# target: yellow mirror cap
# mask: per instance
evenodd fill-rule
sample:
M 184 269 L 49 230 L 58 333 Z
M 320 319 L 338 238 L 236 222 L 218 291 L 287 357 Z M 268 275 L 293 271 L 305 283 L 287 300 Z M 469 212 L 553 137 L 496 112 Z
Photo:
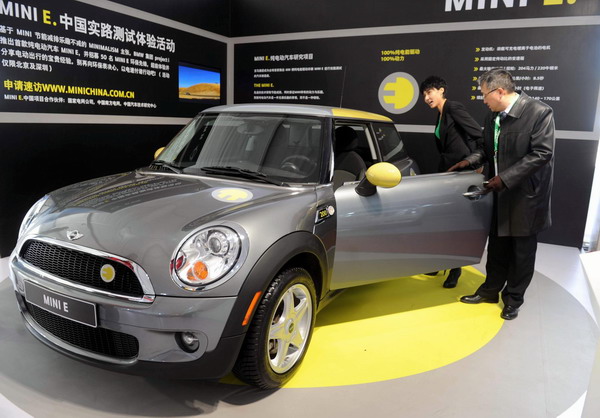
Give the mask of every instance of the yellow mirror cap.
M 154 154 L 154 159 L 156 159 L 162 152 L 165 148 L 166 147 L 162 147 L 158 149 L 157 149 Z
M 402 176 L 400 171 L 397 167 L 390 163 L 385 162 L 381 162 L 374 165 L 369 168 L 366 173 L 367 178 L 370 183 L 377 186 L 387 188 L 395 187 L 401 180 Z

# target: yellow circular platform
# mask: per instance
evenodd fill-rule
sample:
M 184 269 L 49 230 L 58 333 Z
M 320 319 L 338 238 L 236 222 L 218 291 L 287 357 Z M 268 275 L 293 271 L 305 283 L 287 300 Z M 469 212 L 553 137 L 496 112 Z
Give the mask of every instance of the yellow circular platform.
M 485 277 L 473 267 L 465 267 L 456 288 L 447 290 L 441 286 L 446 277 L 441 273 L 434 277 L 419 275 L 387 282 L 347 289 L 318 314 L 313 337 L 306 356 L 298 372 L 284 387 L 292 388 L 338 386 L 383 381 L 411 375 L 442 367 L 468 356 L 487 344 L 499 331 L 504 321 L 500 318 L 501 304 L 468 305 L 459 302 L 460 296 L 474 293 Z M 228 376 L 223 382 L 232 383 L 232 379 Z

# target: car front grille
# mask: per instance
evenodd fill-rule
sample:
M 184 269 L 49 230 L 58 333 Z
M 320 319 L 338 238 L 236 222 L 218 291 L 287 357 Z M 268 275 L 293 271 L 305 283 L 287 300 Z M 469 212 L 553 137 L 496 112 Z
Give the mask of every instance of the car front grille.
M 139 344 L 137 339 L 133 336 L 99 327 L 94 328 L 72 321 L 49 312 L 30 303 L 26 302 L 27 309 L 31 316 L 37 324 L 58 338 L 70 344 L 91 352 L 121 359 L 129 359 L 137 357 L 139 350 Z
M 128 296 L 142 297 L 144 293 L 138 278 L 133 271 L 121 263 L 99 256 L 37 240 L 28 240 L 23 246 L 19 256 L 28 263 L 55 276 L 90 287 Z M 112 281 L 106 282 L 101 278 L 100 271 L 107 263 L 115 269 L 115 276 Z

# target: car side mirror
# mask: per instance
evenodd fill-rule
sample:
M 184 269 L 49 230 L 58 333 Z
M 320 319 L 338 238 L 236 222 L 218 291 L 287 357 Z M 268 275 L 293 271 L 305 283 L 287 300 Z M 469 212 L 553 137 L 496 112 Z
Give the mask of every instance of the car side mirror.
M 166 147 L 162 147 L 158 149 L 157 149 L 154 154 L 154 159 L 156 160 L 157 158 L 162 152 L 165 148 Z
M 356 193 L 362 196 L 370 196 L 376 193 L 376 187 L 392 188 L 399 184 L 402 178 L 401 172 L 397 167 L 390 163 L 384 162 L 383 162 L 372 165 L 367 171 L 364 178 L 360 182 L 355 189 Z

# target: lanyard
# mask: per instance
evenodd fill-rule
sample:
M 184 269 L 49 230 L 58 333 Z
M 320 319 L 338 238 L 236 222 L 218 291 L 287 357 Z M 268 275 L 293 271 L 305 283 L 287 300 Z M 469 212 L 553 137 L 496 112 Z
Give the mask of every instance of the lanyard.
M 498 142 L 501 128 L 500 127 L 500 114 L 498 114 L 495 119 L 494 122 L 494 161 L 495 175 L 498 175 Z

